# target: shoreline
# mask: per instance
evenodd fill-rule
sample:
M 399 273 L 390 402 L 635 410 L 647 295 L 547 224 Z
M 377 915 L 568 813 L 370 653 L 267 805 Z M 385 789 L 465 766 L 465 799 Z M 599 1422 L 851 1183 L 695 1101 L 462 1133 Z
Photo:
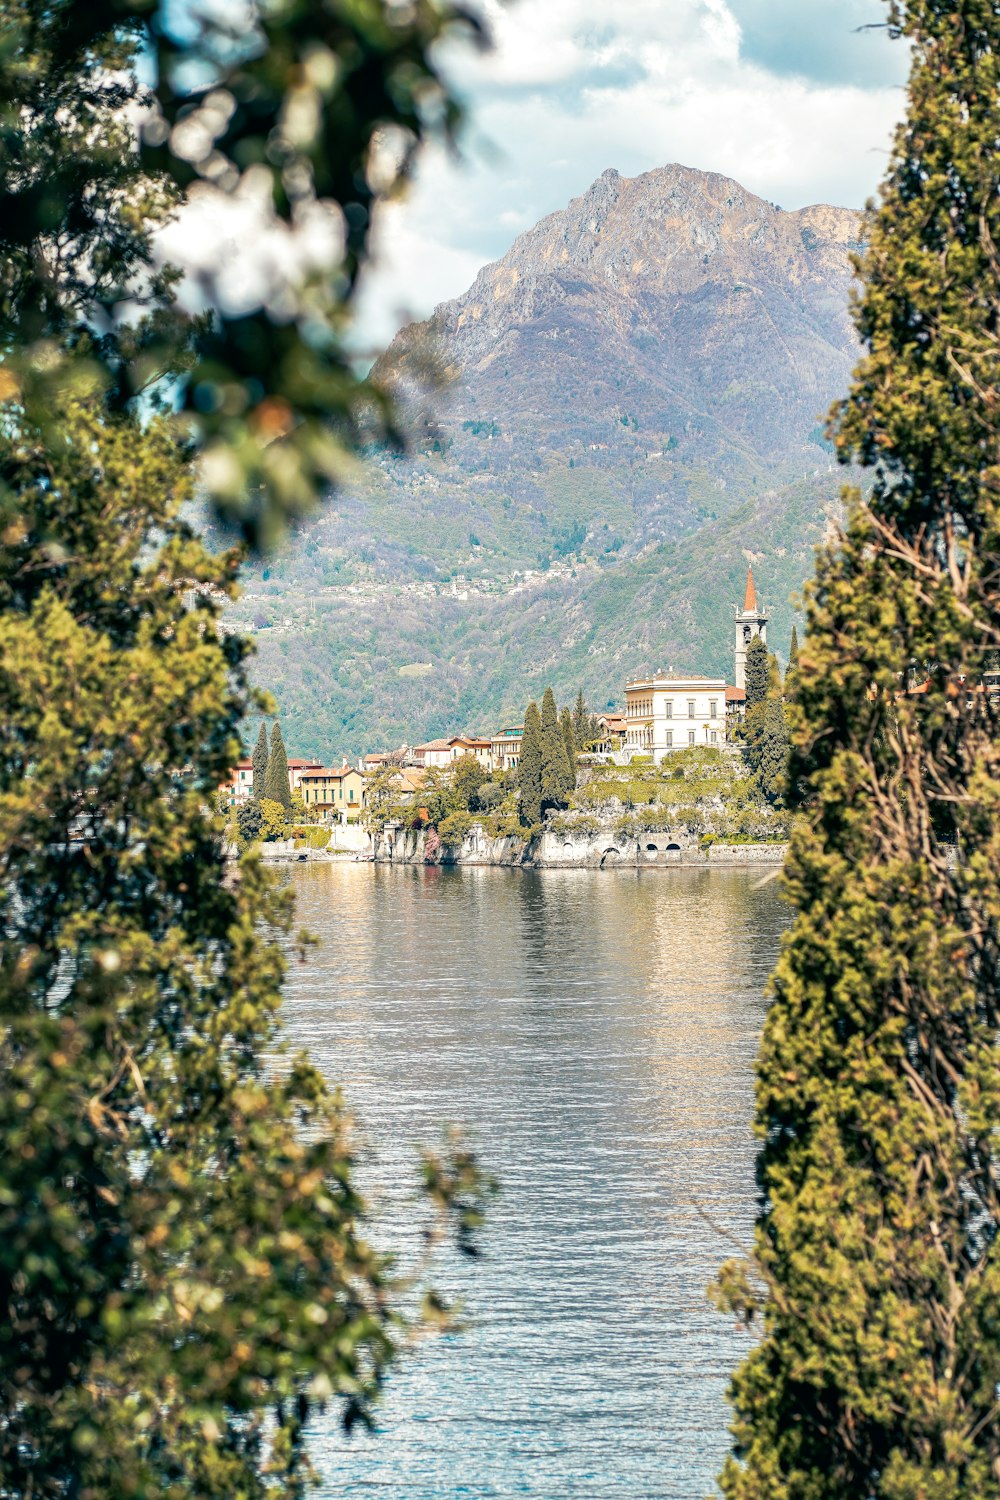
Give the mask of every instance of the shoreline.
M 704 848 L 695 843 L 682 845 L 668 838 L 617 839 L 609 833 L 571 838 L 547 831 L 526 842 L 515 837 L 490 839 L 478 827 L 471 830 L 460 846 L 428 845 L 427 833 L 388 828 L 376 840 L 353 838 L 349 847 L 321 849 L 295 848 L 290 840 L 261 845 L 261 857 L 266 863 L 335 862 L 406 866 L 535 869 L 693 869 L 759 867 L 778 869 L 784 864 L 788 843 L 713 844 Z

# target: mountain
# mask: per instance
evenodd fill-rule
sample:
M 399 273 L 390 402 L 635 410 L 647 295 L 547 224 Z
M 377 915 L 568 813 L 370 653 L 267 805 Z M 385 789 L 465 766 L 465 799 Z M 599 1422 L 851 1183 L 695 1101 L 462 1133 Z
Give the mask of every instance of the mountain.
M 822 205 L 789 214 L 750 194 L 730 179 L 674 166 L 629 180 L 610 169 L 580 198 L 518 238 L 507 255 L 482 271 L 469 291 L 398 335 L 374 373 L 418 411 L 430 397 L 448 436 L 447 461 L 500 491 L 513 487 L 524 499 L 544 498 L 546 465 L 594 467 L 625 487 L 643 517 L 662 515 L 670 529 L 698 522 L 704 483 L 747 483 L 816 464 L 826 410 L 847 381 L 856 348 L 848 310 L 849 252 L 858 248 L 858 215 Z M 426 374 L 435 346 L 439 351 L 448 391 L 433 391 Z
M 860 215 L 824 205 L 787 213 L 721 176 L 674 165 L 628 180 L 609 169 L 579 198 L 526 232 L 461 295 L 398 335 L 373 372 L 399 402 L 415 439 L 410 455 L 370 452 L 356 479 L 280 558 L 250 578 L 244 618 L 260 625 L 258 677 L 278 697 L 296 748 L 321 754 L 491 722 L 522 711 L 527 697 L 549 679 L 566 698 L 582 684 L 596 705 L 620 699 L 624 672 L 664 665 L 730 672 L 728 602 L 736 600 L 750 555 L 773 610 L 772 642 L 782 650 L 793 618 L 788 594 L 801 585 L 839 486 L 822 426 L 832 400 L 846 389 L 857 348 L 848 310 L 852 251 L 859 249 Z

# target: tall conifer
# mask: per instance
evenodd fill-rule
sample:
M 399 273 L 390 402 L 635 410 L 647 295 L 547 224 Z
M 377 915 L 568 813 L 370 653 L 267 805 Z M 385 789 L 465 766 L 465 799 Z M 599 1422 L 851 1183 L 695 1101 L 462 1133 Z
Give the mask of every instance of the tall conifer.
M 540 824 L 542 816 L 542 745 L 541 720 L 538 705 L 534 701 L 529 704 L 526 714 L 517 773 L 521 822 L 528 827 Z
M 791 783 L 802 804 L 794 829 L 785 887 L 797 913 L 779 962 L 758 1067 L 761 1204 L 754 1260 L 763 1290 L 756 1300 L 744 1267 L 729 1265 L 721 1278 L 722 1296 L 749 1318 L 762 1313 L 763 1336 L 733 1380 L 735 1450 L 721 1480 L 729 1500 L 978 1500 L 1000 1493 L 1000 1072 L 996 1039 L 1000 1025 L 1000 723 L 987 696 L 969 690 L 985 651 L 1000 643 L 1000 401 L 998 352 L 1000 11 L 986 0 L 913 0 L 889 5 L 890 24 L 912 44 L 908 105 L 878 208 L 869 215 L 857 323 L 866 350 L 834 428 L 840 458 L 875 466 L 870 496 L 849 491 L 846 533 L 820 555 L 808 602 L 808 645 L 798 663 Z M 905 691 L 913 662 L 927 678 L 920 695 Z
M 257 741 L 252 758 L 252 769 L 253 779 L 252 786 L 254 799 L 260 800 L 266 793 L 266 779 L 269 754 L 266 724 L 262 719 Z
M 277 802 L 287 810 L 291 808 L 291 796 L 287 758 L 279 723 L 276 721 L 272 729 L 270 748 L 265 784 L 264 796 L 273 801 Z
M 588 711 L 582 690 L 579 690 L 573 711 L 573 722 L 574 738 L 578 753 L 583 750 L 591 737 L 591 717 Z
M 765 644 L 760 636 L 755 636 L 747 648 L 745 668 L 745 681 L 746 705 L 748 710 L 756 704 L 761 703 L 767 698 L 771 684 L 771 668 L 770 657 Z
M 797 693 L 799 652 L 797 632 L 796 626 L 794 624 L 792 628 L 787 668 L 784 681 L 783 691 L 786 702 L 794 699 Z
M 575 780 L 576 758 L 578 749 L 575 737 L 571 710 L 565 706 L 560 713 L 560 726 L 566 751 L 567 763 L 573 779 L 573 784 L 575 787 Z
M 565 742 L 552 689 L 548 686 L 544 691 L 541 708 L 541 743 L 542 755 L 541 784 L 543 808 L 564 805 L 568 794 L 568 783 L 570 772 Z

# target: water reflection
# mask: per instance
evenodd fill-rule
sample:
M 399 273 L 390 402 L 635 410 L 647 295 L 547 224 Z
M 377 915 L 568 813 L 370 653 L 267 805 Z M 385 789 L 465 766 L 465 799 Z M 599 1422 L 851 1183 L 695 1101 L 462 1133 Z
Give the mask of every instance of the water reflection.
M 291 1033 L 344 1088 L 374 1153 L 364 1167 L 394 1243 L 410 1186 L 413 1142 L 433 1139 L 445 1119 L 463 1122 L 504 1187 L 487 1235 L 485 1260 L 471 1270 L 449 1261 L 440 1280 L 467 1299 L 477 1324 L 464 1338 L 435 1342 L 392 1377 L 379 1438 L 343 1438 L 330 1422 L 316 1439 L 328 1496 L 372 1494 L 409 1500 L 464 1496 L 566 1495 L 697 1500 L 709 1493 L 726 1446 L 725 1382 L 743 1341 L 705 1302 L 704 1286 L 729 1250 L 702 1214 L 747 1241 L 753 1215 L 752 1062 L 765 1005 L 761 997 L 786 916 L 774 884 L 759 889 L 748 871 L 520 871 L 315 865 L 294 869 L 301 918 L 322 940 L 316 957 L 293 973 L 286 1015 Z

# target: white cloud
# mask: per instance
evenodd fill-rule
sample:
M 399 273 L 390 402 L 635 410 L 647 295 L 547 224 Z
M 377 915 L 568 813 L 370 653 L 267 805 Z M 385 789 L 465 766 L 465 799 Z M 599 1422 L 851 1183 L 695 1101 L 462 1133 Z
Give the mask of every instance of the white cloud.
M 408 308 L 425 316 L 439 300 L 465 290 L 473 269 L 503 253 L 515 232 L 564 205 L 611 165 L 628 176 L 675 161 L 732 176 L 749 189 L 788 208 L 823 201 L 859 207 L 874 192 L 884 170 L 891 129 L 903 106 L 898 84 L 903 54 L 877 33 L 856 33 L 860 20 L 881 16 L 877 0 L 852 0 L 842 28 L 826 0 L 814 11 L 798 6 L 799 30 L 828 29 L 831 45 L 824 50 L 822 31 L 788 61 L 764 65 L 754 36 L 754 57 L 746 57 L 740 16 L 757 26 L 758 0 L 596 0 L 525 0 L 510 6 L 487 0 L 497 45 L 485 57 L 449 54 L 448 69 L 469 100 L 473 121 L 464 166 L 435 151 L 427 153 L 408 203 L 382 216 L 378 233 L 379 264 L 366 281 L 358 319 L 366 339 L 387 340 L 396 327 L 394 295 L 404 245 Z M 873 62 L 857 67 L 858 48 L 870 48 Z M 811 78 L 806 68 L 810 55 L 823 60 Z M 845 56 L 840 77 L 830 58 Z
M 515 234 L 582 192 L 610 165 L 629 176 L 675 161 L 732 176 L 753 192 L 789 208 L 820 201 L 860 206 L 875 189 L 884 169 L 891 128 L 903 106 L 898 84 L 905 53 L 876 32 L 857 32 L 858 25 L 882 18 L 878 0 L 696 0 L 481 0 L 496 41 L 486 56 L 451 46 L 441 60 L 470 105 L 470 126 L 462 165 L 437 148 L 426 152 L 408 201 L 384 207 L 377 222 L 377 265 L 365 277 L 355 336 L 359 348 L 384 343 L 407 317 L 425 317 L 437 303 L 465 290 L 481 265 L 505 252 Z M 233 307 L 247 306 L 257 295 L 274 297 L 282 275 L 301 253 L 284 231 L 255 231 L 246 201 L 220 215 L 219 203 L 204 201 L 186 211 L 167 239 L 171 255 L 207 275 L 223 271 L 223 294 Z M 304 253 L 315 262 L 316 235 Z M 771 5 L 781 7 L 782 25 L 772 16 Z

